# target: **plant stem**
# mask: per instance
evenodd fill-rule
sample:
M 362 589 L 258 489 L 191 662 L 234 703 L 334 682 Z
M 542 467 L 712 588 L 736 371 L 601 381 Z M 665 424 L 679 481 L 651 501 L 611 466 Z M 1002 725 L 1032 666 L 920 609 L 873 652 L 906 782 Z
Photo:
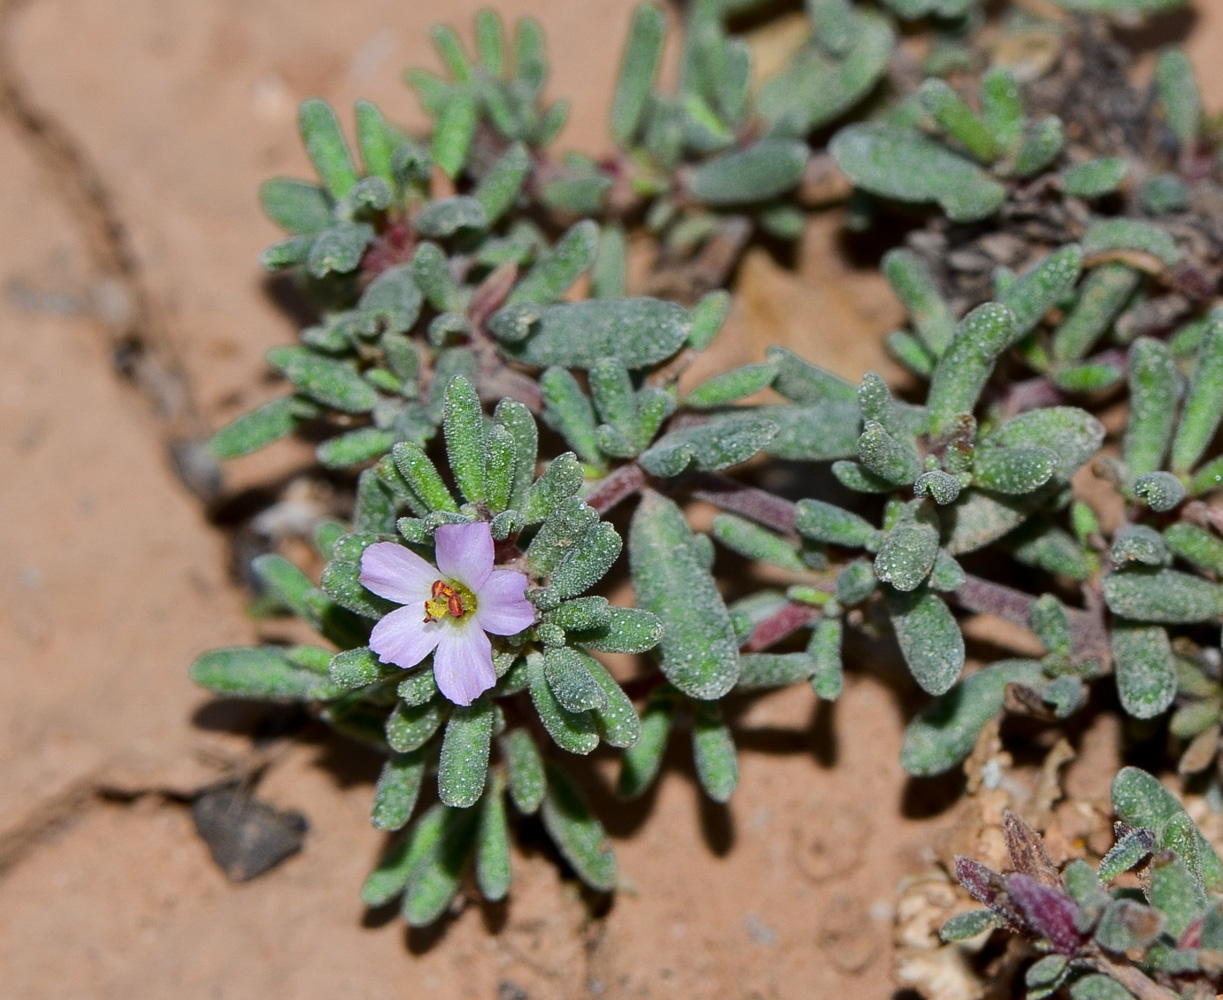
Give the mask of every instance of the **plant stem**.
M 649 479 L 643 469 L 637 463 L 631 462 L 618 468 L 600 482 L 585 499 L 587 504 L 594 509 L 602 516 L 621 502 L 640 490 Z
M 694 487 L 689 491 L 692 497 L 712 504 L 724 510 L 739 514 L 762 525 L 784 533 L 793 533 L 795 529 L 795 505 L 791 502 L 759 488 L 746 486 L 726 477 L 711 473 L 697 473 L 686 481 Z
M 769 648 L 800 629 L 810 624 L 820 616 L 819 611 L 811 606 L 794 602 L 788 603 L 757 624 L 745 647 L 750 652 L 760 652 Z
M 1177 995 L 1154 982 L 1138 969 L 1130 965 L 1122 965 L 1102 955 L 1093 959 L 1091 963 L 1096 970 L 1110 977 L 1127 989 L 1139 1000 L 1176 1000 Z

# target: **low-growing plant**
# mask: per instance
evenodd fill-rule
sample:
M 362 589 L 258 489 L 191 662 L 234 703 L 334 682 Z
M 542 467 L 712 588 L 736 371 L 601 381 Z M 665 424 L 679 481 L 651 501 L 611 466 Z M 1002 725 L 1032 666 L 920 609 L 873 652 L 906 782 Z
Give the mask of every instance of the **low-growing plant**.
M 1004 709 L 1055 726 L 1115 691 L 1121 713 L 1188 743 L 1179 770 L 1223 802 L 1218 757 L 1223 699 L 1216 630 L 1223 611 L 1223 520 L 1210 500 L 1223 481 L 1223 314 L 1215 312 L 1223 237 L 1218 124 L 1205 116 L 1189 62 L 1174 48 L 1161 53 L 1149 91 L 1135 90 L 1103 21 L 987 11 L 972 0 L 891 0 L 876 11 L 840 0 L 808 0 L 809 36 L 773 78 L 754 82 L 750 43 L 727 28 L 748 4 L 701 0 L 689 6 L 676 88 L 658 85 L 667 17 L 648 2 L 636 9 L 611 108 L 612 155 L 600 160 L 550 153 L 568 105 L 542 101 L 548 65 L 538 24 L 520 20 L 510 41 L 496 13 L 476 17 L 474 58 L 450 28 L 433 31 L 447 74 L 407 73 L 434 125 L 412 137 L 365 101 L 355 108 L 356 154 L 328 104 L 304 102 L 299 125 L 319 182 L 273 179 L 261 190 L 265 210 L 290 234 L 263 257 L 302 285 L 318 312 L 297 342 L 268 356 L 291 390 L 216 432 L 214 452 L 237 457 L 299 432 L 352 501 L 348 517 L 317 523 L 318 583 L 274 551 L 253 564 L 271 602 L 315 628 L 322 645 L 217 650 L 196 661 L 194 679 L 219 694 L 306 703 L 319 718 L 386 755 L 370 815 L 392 837 L 363 894 L 370 906 L 400 898 L 409 924 L 429 924 L 445 912 L 471 870 L 486 900 L 510 892 L 510 819 L 537 813 L 562 856 L 590 888 L 611 892 L 618 882 L 611 846 L 569 763 L 604 744 L 620 756 L 619 795 L 640 796 L 657 778 L 672 733 L 686 732 L 699 783 L 711 800 L 726 802 L 739 782 L 735 743 L 723 702 L 742 693 L 809 683 L 827 701 L 841 694 L 846 633 L 893 640 L 915 684 L 899 683 L 905 699 L 935 696 L 907 728 L 901 762 L 916 777 L 955 769 Z M 1059 872 L 1023 821 L 1007 821 L 1015 875 L 961 859 L 955 874 L 987 910 L 955 919 L 949 937 L 1004 925 L 1050 953 L 1026 973 L 1029 996 L 1197 995 L 1220 975 L 1219 861 L 1173 797 L 1151 776 L 1127 767 L 1113 784 L 1119 843 L 1095 872 L 1082 860 Z M 690 386 L 686 370 L 715 343 L 731 303 L 726 289 L 749 242 L 784 248 L 821 204 L 847 199 L 847 224 L 890 245 L 879 265 L 910 318 L 886 343 L 914 378 L 899 386 L 869 372 L 855 385 L 784 348 Z M 989 661 L 968 673 L 964 620 L 986 612 L 1033 632 L 1045 655 Z M 1061 0 L 1069 12 L 1132 18 L 1174 5 L 1136 0 Z M 630 242 L 650 245 L 647 277 L 630 281 Z M 634 606 L 611 603 L 608 581 L 627 568 Z M 1141 863 L 1145 897 L 1106 885 Z M 703 531 L 688 513 L 694 500 L 717 510 Z M 1119 442 L 1105 430 L 1119 402 L 1127 414 Z M 1054 48 L 1053 59 L 1031 60 L 1032 38 Z M 1107 85 L 1108 107 L 1083 97 Z

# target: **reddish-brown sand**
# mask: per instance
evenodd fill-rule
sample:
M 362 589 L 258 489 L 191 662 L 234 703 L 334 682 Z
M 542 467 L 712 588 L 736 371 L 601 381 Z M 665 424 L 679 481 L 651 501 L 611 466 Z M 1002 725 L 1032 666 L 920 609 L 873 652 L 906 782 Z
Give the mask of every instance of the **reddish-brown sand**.
M 891 904 L 897 879 L 927 866 L 934 819 L 896 763 L 903 718 L 893 691 L 873 676 L 853 675 L 834 711 L 819 711 L 807 689 L 760 699 L 741 716 L 742 784 L 726 810 L 703 805 L 680 752 L 653 796 L 611 824 L 626 887 L 598 920 L 545 855 L 516 854 L 511 903 L 494 911 L 471 904 L 432 935 L 407 934 L 397 919 L 364 913 L 356 893 L 383 840 L 366 821 L 376 760 L 335 738 L 286 742 L 260 788 L 261 797 L 310 817 L 304 851 L 264 877 L 236 887 L 222 877 L 174 796 L 202 785 L 249 752 L 250 740 L 196 718 L 209 699 L 187 681 L 186 666 L 204 648 L 258 638 L 229 574 L 227 543 L 165 460 L 165 422 L 112 365 L 113 334 L 142 295 L 151 309 L 143 330 L 156 354 L 179 362 L 200 420 L 213 427 L 277 390 L 263 378 L 262 352 L 293 337 L 293 326 L 266 295 L 256 257 L 278 234 L 257 210 L 256 185 L 270 173 L 306 174 L 293 119 L 298 100 L 317 93 L 344 107 L 367 95 L 408 126 L 422 122 L 415 101 L 398 80 L 404 64 L 434 65 L 426 28 L 444 18 L 469 33 L 474 1 L 7 0 L 0 30 L 0 522 L 0 996 L 33 1000 L 131 998 L 330 999 L 577 997 L 790 998 L 891 996 Z M 757 356 L 767 342 L 780 342 L 850 377 L 885 366 L 878 338 L 900 314 L 876 276 L 853 271 L 836 255 L 834 216 L 814 222 L 791 273 L 762 253 L 748 257 L 723 361 Z M 530 11 L 546 23 L 554 67 L 551 94 L 573 98 L 574 113 L 561 144 L 596 152 L 603 147 L 605 111 L 632 0 L 512 0 L 501 6 L 507 18 Z M 1223 101 L 1222 3 L 1207 0 L 1191 44 L 1216 105 Z M 117 285 L 103 273 L 114 248 L 88 198 L 96 180 L 134 253 L 134 265 Z M 298 452 L 284 447 L 227 469 L 229 488 L 288 469 Z M 606 786 L 607 762 L 597 762 L 587 777 Z

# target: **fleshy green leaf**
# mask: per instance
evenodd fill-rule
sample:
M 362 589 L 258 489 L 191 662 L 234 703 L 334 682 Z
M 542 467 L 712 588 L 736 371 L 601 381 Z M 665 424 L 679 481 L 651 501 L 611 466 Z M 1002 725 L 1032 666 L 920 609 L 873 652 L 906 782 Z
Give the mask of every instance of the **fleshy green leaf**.
M 484 898 L 493 901 L 499 901 L 508 894 L 511 878 L 509 835 L 504 796 L 499 785 L 489 789 L 482 802 L 476 837 L 476 873 L 477 883 Z
M 931 694 L 942 694 L 952 686 L 963 668 L 965 655 L 964 641 L 957 622 L 943 600 L 925 586 L 906 593 L 888 589 L 885 593 L 887 610 L 900 647 L 911 672 L 921 688 Z
M 811 40 L 798 51 L 784 69 L 764 84 L 756 108 L 779 134 L 802 136 L 835 120 L 867 96 L 886 70 L 895 42 L 895 34 L 886 19 L 872 11 L 855 7 L 846 21 L 845 50 L 830 56 L 825 30 L 821 29 L 820 38 Z
M 1139 621 L 1170 624 L 1183 624 L 1213 619 L 1223 612 L 1223 587 L 1202 578 L 1171 569 L 1148 570 L 1134 569 L 1107 575 L 1103 581 L 1104 595 L 1109 608 L 1115 614 Z
M 487 775 L 494 713 L 492 703 L 482 697 L 469 707 L 455 707 L 447 723 L 439 761 L 438 782 L 439 795 L 444 804 L 454 807 L 465 808 L 475 805 L 484 791 Z
M 599 891 L 608 892 L 615 888 L 617 879 L 615 858 L 602 825 L 591 812 L 581 792 L 565 772 L 550 762 L 547 766 L 547 791 L 542 805 L 541 814 L 546 831 L 566 860 L 585 884 Z
M 676 476 L 691 465 L 700 470 L 713 471 L 729 467 L 751 458 L 769 443 L 778 430 L 771 420 L 749 413 L 724 415 L 697 426 L 668 432 L 638 457 L 638 462 L 649 474 L 664 477 Z
M 691 697 L 705 700 L 723 697 L 734 685 L 739 675 L 738 646 L 729 614 L 709 572 L 696 551 L 695 539 L 677 505 L 656 493 L 647 492 L 635 512 L 630 531 L 630 565 L 638 606 L 655 614 L 665 627 L 660 645 L 661 667 L 668 680 Z
M 1140 625 L 1130 622 L 1114 621 L 1111 633 L 1111 645 L 1120 700 L 1127 713 L 1138 718 L 1152 718 L 1163 713 L 1171 704 L 1176 694 L 1176 676 L 1171 646 L 1166 630 L 1158 625 Z
M 476 503 L 486 498 L 483 438 L 483 413 L 474 385 L 463 376 L 458 376 L 450 380 L 445 389 L 444 428 L 447 452 L 456 483 L 468 502 Z
M 610 620 L 607 625 L 589 631 L 571 632 L 568 637 L 570 641 L 599 651 L 629 653 L 641 653 L 653 648 L 662 637 L 663 625 L 658 617 L 646 610 L 609 607 Z
M 805 537 L 817 541 L 852 548 L 862 548 L 879 533 L 865 518 L 827 502 L 810 499 L 799 500 L 795 507 L 796 529 Z
M 687 191 L 694 200 L 713 206 L 721 206 L 766 201 L 792 189 L 800 180 L 807 161 L 808 149 L 805 143 L 779 139 L 764 139 L 745 149 L 729 151 L 711 159 L 696 168 L 688 178 Z
M 1003 494 L 1020 494 L 1031 493 L 1047 483 L 1058 469 L 1059 455 L 1047 447 L 1017 446 L 1013 447 L 987 447 L 978 449 L 974 455 L 973 474 L 975 485 Z
M 441 107 L 434 127 L 431 148 L 432 161 L 451 179 L 457 178 L 467 158 L 475 132 L 478 118 L 477 103 L 468 89 L 454 89 Z
M 1070 243 L 1045 257 L 1030 270 L 1012 283 L 1001 296 L 1001 303 L 1013 312 L 1014 322 L 1010 336 L 1010 343 L 1016 343 L 1035 330 L 1044 316 L 1073 290 L 1083 267 L 1083 253 L 1078 245 Z
M 913 483 L 922 470 L 921 458 L 912 448 L 890 435 L 878 421 L 867 420 L 857 443 L 858 455 L 864 467 L 876 476 L 894 485 Z
M 939 545 L 939 532 L 931 517 L 920 515 L 916 518 L 903 518 L 887 533 L 874 561 L 874 570 L 877 578 L 902 592 L 913 591 L 925 581 L 934 565 Z
M 631 145 L 640 127 L 661 58 L 666 26 L 665 16 L 658 7 L 650 3 L 640 3 L 635 10 L 629 36 L 622 57 L 610 120 L 611 137 L 619 146 L 627 148 Z
M 896 248 L 884 255 L 881 266 L 884 275 L 910 315 L 919 338 L 936 360 L 949 345 L 955 332 L 956 319 L 949 305 L 942 295 L 935 278 L 922 258 L 908 249 Z
M 299 401 L 290 395 L 272 400 L 247 413 L 241 415 L 215 433 L 209 443 L 210 450 L 217 458 L 234 458 L 254 452 L 293 432 L 299 422 Z
M 1104 334 L 1136 290 L 1141 278 L 1141 273 L 1120 262 L 1111 262 L 1091 270 L 1081 287 L 1077 301 L 1067 317 L 1053 334 L 1052 349 L 1054 357 L 1061 361 L 1075 360 L 1085 356 Z
M 1212 316 L 1205 331 L 1194 369 L 1179 425 L 1172 445 L 1171 468 L 1177 473 L 1187 473 L 1201 458 L 1214 437 L 1223 414 L 1223 317 Z
M 1007 307 L 996 303 L 988 303 L 969 312 L 958 326 L 951 344 L 939 360 L 932 377 L 927 402 L 930 415 L 932 433 L 938 434 L 947 430 L 959 414 L 972 412 L 1000 354 L 1012 340 L 1015 316 Z
M 694 722 L 692 734 L 693 755 L 698 779 L 706 794 L 715 801 L 722 803 L 727 802 L 737 786 L 739 775 L 737 757 L 733 740 L 729 729 L 723 721 L 720 707 L 717 702 L 699 702 L 694 705 Z
M 299 109 L 299 126 L 308 153 L 328 193 L 336 200 L 345 197 L 357 182 L 358 175 L 334 111 L 324 100 L 312 98 L 303 102 Z
M 1168 472 L 1158 471 L 1146 473 L 1135 480 L 1132 488 L 1135 496 L 1141 498 L 1154 512 L 1167 512 L 1178 506 L 1185 497 L 1186 491 L 1180 480 Z
M 1066 192 L 1074 196 L 1087 199 L 1097 198 L 1117 191 L 1125 177 L 1128 169 L 1128 163 L 1121 157 L 1105 157 L 1082 162 L 1064 170 L 1061 175 L 1062 183 Z
M 1183 147 L 1191 148 L 1197 139 L 1201 128 L 1202 114 L 1201 98 L 1193 66 L 1185 52 L 1181 48 L 1169 47 L 1161 51 L 1157 60 L 1154 79 L 1155 93 L 1162 107 L 1166 122 Z
M 684 405 L 698 409 L 706 409 L 726 405 L 768 387 L 777 373 L 776 365 L 767 363 L 744 366 L 714 377 L 698 385 L 683 398 Z
M 559 747 L 571 753 L 587 755 L 597 747 L 599 738 L 593 718 L 589 711 L 570 712 L 562 706 L 548 683 L 544 671 L 544 656 L 531 654 L 528 658 L 530 683 L 529 688 L 532 701 L 546 730 Z
M 409 706 L 400 701 L 386 721 L 385 731 L 388 744 L 394 749 L 402 753 L 408 753 L 419 749 L 432 738 L 446 718 L 447 708 L 439 699 L 417 706 Z
M 371 814 L 371 821 L 375 828 L 388 831 L 398 830 L 407 824 L 418 799 L 425 771 L 425 758 L 418 752 L 406 754 L 393 754 L 385 761 L 376 784 Z
M 328 678 L 294 663 L 282 647 L 263 646 L 259 647 L 233 647 L 214 650 L 199 657 L 191 667 L 190 676 L 195 683 L 225 697 L 254 698 L 278 701 L 306 701 L 316 697 L 329 697 L 339 693 L 330 683 Z
M 471 858 L 478 815 L 475 810 L 452 810 L 442 806 L 444 810 L 440 834 L 411 872 L 406 885 L 402 906 L 402 915 L 410 927 L 424 927 L 434 922 L 443 914 L 458 890 Z
M 1164 831 L 1173 826 L 1181 827 L 1187 821 L 1192 829 L 1192 823 L 1179 800 L 1152 775 L 1135 767 L 1124 767 L 1114 778 L 1111 789 L 1113 807 L 1119 819 L 1132 827 L 1147 827 L 1156 833 L 1159 845 L 1163 846 Z M 1214 891 L 1223 886 L 1223 863 L 1205 838 L 1193 827 L 1194 840 L 1200 857 L 1206 888 Z
M 668 358 L 680 348 L 688 337 L 690 322 L 687 311 L 676 304 L 648 298 L 623 300 L 595 300 L 546 306 L 523 306 L 501 310 L 490 319 L 490 329 L 502 342 L 502 350 L 515 360 L 538 367 L 559 366 L 585 369 L 601 358 L 615 357 L 628 368 L 646 367 Z M 531 310 L 526 340 L 507 342 L 503 334 L 528 314 L 523 310 Z
M 1135 251 L 1151 255 L 1168 267 L 1173 267 L 1180 261 L 1181 254 L 1173 238 L 1166 230 L 1155 224 L 1144 220 L 1123 217 L 1095 221 L 1088 227 L 1082 239 L 1082 247 L 1085 258 L 1120 251 Z
M 990 163 L 997 157 L 999 150 L 995 137 L 987 126 L 955 92 L 947 83 L 940 79 L 934 78 L 925 80 L 917 91 L 917 98 L 947 135 L 957 142 L 980 162 Z
M 378 400 L 376 392 L 354 369 L 345 364 L 309 354 L 292 356 L 285 370 L 285 375 L 296 388 L 324 406 L 351 413 L 368 412 Z
M 734 515 L 722 513 L 714 516 L 710 535 L 728 548 L 749 559 L 758 560 L 796 571 L 802 571 L 805 566 L 794 545 L 770 531 L 752 522 Z
M 598 225 L 590 220 L 583 220 L 572 227 L 559 239 L 554 247 L 542 255 L 526 276 L 515 288 L 507 300 L 507 306 L 553 302 L 561 298 L 577 279 L 593 262 L 598 236 Z M 542 334 L 536 333 L 534 340 Z
M 515 203 L 530 169 L 530 157 L 522 143 L 514 143 L 481 179 L 471 195 L 482 206 L 488 225 L 496 223 Z
M 838 164 L 855 184 L 875 194 L 910 202 L 936 201 L 954 222 L 970 222 L 989 217 L 1000 207 L 1006 196 L 1006 189 L 971 161 L 912 131 L 884 125 L 860 124 L 850 126 L 837 133 L 829 147 Z
M 1168 547 L 1175 554 L 1201 568 L 1223 575 L 1223 540 L 1201 528 L 1187 522 L 1178 522 L 1165 529 L 1163 537 Z
M 366 248 L 374 237 L 374 230 L 368 223 L 340 222 L 329 227 L 314 238 L 305 261 L 307 271 L 315 278 L 323 278 L 332 273 L 346 274 L 355 270 L 358 266 Z
M 326 192 L 319 186 L 305 182 L 286 178 L 274 178 L 263 183 L 259 192 L 261 205 L 270 219 L 287 231 L 294 234 L 312 235 L 322 231 L 332 223 L 332 203 Z
M 983 668 L 966 677 L 919 715 L 906 729 L 901 754 L 901 764 L 908 773 L 920 776 L 930 776 L 946 772 L 968 757 L 980 731 L 1003 707 L 1006 687 L 1009 683 L 1036 684 L 1044 677 L 1041 663 L 1031 660 L 1004 660 Z

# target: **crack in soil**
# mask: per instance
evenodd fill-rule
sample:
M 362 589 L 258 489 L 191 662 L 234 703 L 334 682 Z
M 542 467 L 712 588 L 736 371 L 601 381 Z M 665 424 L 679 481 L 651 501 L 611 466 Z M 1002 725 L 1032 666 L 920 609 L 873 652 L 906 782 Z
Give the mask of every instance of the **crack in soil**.
M 171 466 L 179 480 L 198 498 L 208 503 L 220 494 L 222 480 L 219 466 L 207 449 L 208 429 L 172 339 L 157 315 L 160 311 L 144 277 L 143 268 L 115 200 L 83 146 L 55 116 L 37 104 L 28 93 L 11 48 L 16 19 L 34 0 L 0 0 L 0 119 L 11 123 L 21 143 L 46 171 L 53 189 L 76 224 L 98 277 L 93 320 L 105 331 L 116 372 L 136 388 L 151 406 Z

